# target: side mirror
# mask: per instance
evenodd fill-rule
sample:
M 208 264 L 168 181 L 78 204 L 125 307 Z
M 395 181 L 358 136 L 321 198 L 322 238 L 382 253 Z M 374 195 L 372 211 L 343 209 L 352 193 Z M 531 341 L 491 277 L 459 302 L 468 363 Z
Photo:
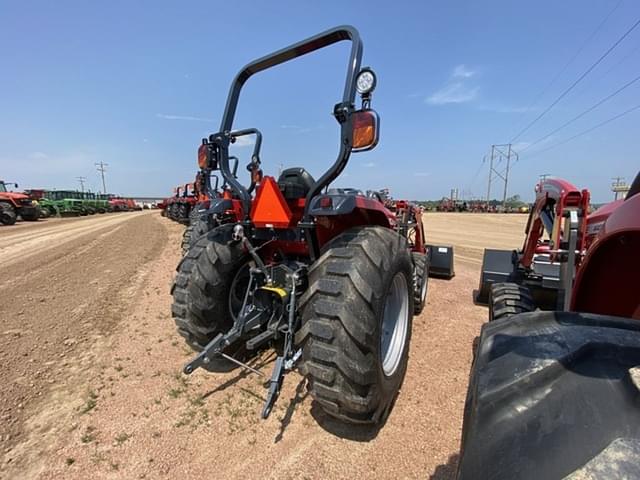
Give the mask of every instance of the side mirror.
M 379 138 L 379 119 L 378 114 L 373 110 L 368 109 L 356 111 L 352 115 L 352 151 L 357 152 L 371 150 L 377 145 Z

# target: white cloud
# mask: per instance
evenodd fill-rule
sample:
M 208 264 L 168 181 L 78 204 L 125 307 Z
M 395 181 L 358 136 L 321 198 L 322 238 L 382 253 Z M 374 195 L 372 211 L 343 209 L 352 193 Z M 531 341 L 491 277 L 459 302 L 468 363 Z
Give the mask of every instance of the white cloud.
M 428 172 L 418 172 L 413 175 L 416 177 L 426 177 L 430 176 L 430 173 Z
M 424 100 L 429 104 L 434 105 L 456 104 L 468 102 L 474 100 L 478 95 L 480 88 L 478 85 L 469 85 L 469 79 L 475 75 L 476 71 L 471 70 L 461 64 L 454 68 L 447 83 L 440 89 Z
M 49 156 L 45 153 L 38 151 L 31 153 L 29 156 L 30 159 L 37 160 L 45 160 L 49 158 Z
M 169 114 L 157 113 L 155 117 L 168 120 L 175 120 L 196 121 L 209 122 L 213 122 L 213 119 L 200 117 L 190 116 L 177 115 Z
M 454 68 L 454 70 L 452 74 L 452 77 L 457 78 L 469 78 L 475 75 L 476 73 L 475 71 L 467 69 L 464 64 L 460 64 Z
M 462 82 L 456 82 L 448 85 L 437 91 L 425 100 L 426 102 L 433 105 L 441 105 L 453 103 L 463 103 L 471 101 L 475 99 L 479 91 L 479 86 L 468 87 Z
M 372 168 L 376 166 L 377 165 L 373 162 L 366 162 L 368 163 L 364 163 L 363 166 L 367 168 Z

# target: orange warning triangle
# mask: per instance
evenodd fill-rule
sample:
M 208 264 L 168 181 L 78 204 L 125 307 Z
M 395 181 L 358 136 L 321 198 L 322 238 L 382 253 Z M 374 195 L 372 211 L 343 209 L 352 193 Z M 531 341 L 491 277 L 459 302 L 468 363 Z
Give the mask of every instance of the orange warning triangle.
M 292 214 L 288 206 L 273 177 L 265 177 L 258 188 L 251 210 L 251 218 L 254 225 L 260 228 L 285 228 L 289 226 Z

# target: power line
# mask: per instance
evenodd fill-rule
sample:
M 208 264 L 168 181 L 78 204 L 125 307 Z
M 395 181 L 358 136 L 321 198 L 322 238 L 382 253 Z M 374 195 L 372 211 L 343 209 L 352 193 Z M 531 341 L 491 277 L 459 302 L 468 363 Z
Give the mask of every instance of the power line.
M 633 84 L 640 80 L 640 75 L 639 75 L 627 83 L 582 112 L 555 129 L 522 149 L 521 153 L 548 138 L 584 116 L 590 112 L 610 99 L 614 97 Z
M 551 81 L 534 99 L 524 110 L 522 115 L 525 115 L 531 108 L 535 106 L 544 95 L 556 82 L 566 70 L 570 66 L 602 28 L 611 16 L 618 8 L 621 4 L 623 0 L 619 0 L 617 4 L 609 12 L 592 33 L 589 35 L 576 52 L 554 77 Z
M 107 193 L 104 174 L 106 170 L 105 166 L 108 166 L 108 164 L 101 161 L 98 163 L 94 163 L 97 167 L 97 169 L 101 174 L 102 179 L 103 189 L 102 193 L 105 194 Z
M 564 140 L 542 150 L 535 152 L 527 157 L 525 158 L 530 158 L 538 155 L 552 149 L 565 144 L 575 139 L 587 134 L 620 118 L 636 110 L 640 109 L 640 104 L 631 108 L 592 127 Z
M 640 23 L 640 19 L 638 19 L 622 36 L 581 75 L 565 90 L 544 110 L 515 136 L 509 143 L 512 143 L 528 130 L 543 117 L 574 88 L 621 43 Z

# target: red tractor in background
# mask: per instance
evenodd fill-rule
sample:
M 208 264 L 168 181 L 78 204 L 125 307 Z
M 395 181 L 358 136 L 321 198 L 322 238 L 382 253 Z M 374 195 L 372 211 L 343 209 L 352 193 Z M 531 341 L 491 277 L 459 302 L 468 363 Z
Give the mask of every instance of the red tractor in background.
M 640 309 L 640 177 L 639 173 L 625 199 L 606 205 L 587 217 L 588 192 L 561 181 L 543 182 L 528 226 L 524 252 L 518 253 L 519 268 L 530 268 L 531 274 L 518 283 L 492 284 L 489 301 L 493 303 L 491 321 L 483 326 L 471 372 L 465 411 L 458 479 L 535 479 L 586 478 L 595 479 L 640 478 Z M 526 290 L 531 284 L 536 288 L 557 289 L 556 308 L 550 311 L 536 310 L 538 296 Z M 537 267 L 538 255 L 547 255 L 549 265 L 559 261 L 562 274 L 552 271 L 547 280 Z M 542 225 L 551 233 L 549 241 L 533 241 Z M 564 221 L 558 226 L 559 214 Z
M 478 303 L 489 304 L 490 319 L 538 308 L 553 310 L 567 309 L 576 269 L 580 264 L 590 241 L 587 227 L 590 197 L 589 190 L 581 190 L 565 180 L 554 178 L 546 178 L 535 186 L 536 200 L 529 214 L 525 230 L 525 241 L 520 251 L 486 249 L 484 253 L 480 282 L 476 298 Z
M 8 191 L 7 187 L 12 186 L 18 189 L 18 183 L 8 183 L 0 180 L 0 223 L 7 225 L 13 225 L 19 217 L 26 221 L 37 221 L 40 217 L 40 211 L 35 201 L 28 195 L 24 193 Z
M 337 27 L 249 63 L 233 80 L 219 130 L 203 140 L 198 156 L 202 170 L 220 170 L 226 186 L 218 203 L 211 200 L 210 207 L 234 220 L 219 225 L 197 240 L 180 262 L 172 291 L 174 301 L 171 312 L 181 335 L 200 353 L 183 368 L 186 375 L 201 367 L 211 370 L 227 367 L 230 362 L 255 373 L 263 374 L 243 360 L 258 350 L 272 345 L 278 353 L 268 386 L 262 417 L 268 417 L 279 394 L 285 373 L 298 365 L 318 406 L 330 415 L 351 423 L 381 423 L 387 418 L 404 377 L 407 366 L 412 317 L 425 307 L 429 265 L 420 210 L 407 205 L 408 215 L 391 212 L 377 195 L 367 195 L 358 190 L 328 188 L 345 167 L 351 154 L 375 148 L 379 135 L 379 117 L 370 105 L 376 82 L 374 71 L 361 65 L 362 45 L 358 32 L 352 26 Z M 242 85 L 254 74 L 341 41 L 352 42 L 343 97 L 332 111 L 340 127 L 339 153 L 333 165 L 316 180 L 303 167 L 287 168 L 276 178 L 263 175 L 258 150 L 249 163 L 250 183 L 244 187 L 230 169 L 229 145 L 246 134 L 262 138 L 258 129 L 233 130 L 233 122 Z M 361 96 L 362 106 L 356 109 L 356 89 Z
M 112 195 L 111 195 L 109 199 L 109 203 L 112 211 L 116 212 L 130 211 L 130 206 L 126 199 Z
M 167 217 L 175 221 L 179 218 L 179 201 L 183 194 L 184 185 L 180 185 L 173 189 L 173 196 L 166 199 L 166 207 L 165 209 Z

